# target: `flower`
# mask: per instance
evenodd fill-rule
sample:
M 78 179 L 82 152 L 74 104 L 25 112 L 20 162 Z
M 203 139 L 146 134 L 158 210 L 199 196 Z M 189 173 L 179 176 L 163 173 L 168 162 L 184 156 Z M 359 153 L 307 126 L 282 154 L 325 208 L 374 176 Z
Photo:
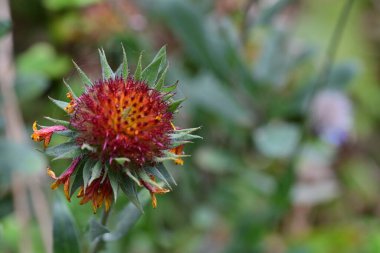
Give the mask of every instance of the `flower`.
M 33 129 L 33 133 L 31 136 L 32 140 L 37 142 L 44 141 L 44 148 L 46 148 L 49 144 L 52 136 L 54 132 L 67 130 L 67 128 L 63 126 L 60 125 L 48 127 L 43 128 L 39 130 L 37 128 L 37 121 L 34 121 L 32 129 Z
M 107 161 L 111 164 L 113 159 L 120 157 L 127 157 L 134 166 L 140 166 L 155 164 L 154 158 L 162 156 L 162 152 L 168 149 L 170 141 L 169 136 L 171 132 L 171 121 L 173 117 L 173 113 L 168 110 L 168 103 L 163 100 L 163 96 L 159 91 L 149 88 L 145 82 L 135 80 L 131 78 L 125 80 L 119 78 L 98 81 L 76 100 L 77 105 L 73 116 L 70 120 L 71 126 L 77 130 L 78 136 L 76 140 L 79 145 L 87 144 L 97 148 L 97 154 L 102 160 Z
M 334 90 L 324 90 L 317 93 L 311 104 L 311 118 L 313 125 L 321 138 L 331 144 L 338 146 L 347 140 L 351 131 L 353 123 L 353 115 L 351 102 L 344 93 Z
M 86 87 L 85 91 L 78 96 L 72 91 L 69 85 L 65 83 L 69 91 L 67 94 L 68 102 L 51 99 L 54 103 L 65 111 L 69 117 L 69 121 L 47 118 L 55 123 L 62 124 L 45 128 L 38 130 L 34 124 L 32 139 L 38 141 L 45 139 L 45 147 L 49 144 L 52 133 L 63 130 L 62 135 L 69 137 L 68 141 L 57 146 L 46 148 L 46 154 L 57 158 L 68 158 L 73 160 L 70 166 L 58 177 L 48 168 L 48 175 L 55 180 L 50 188 L 55 189 L 63 183 L 65 196 L 69 201 L 74 192 L 79 189 L 77 197 L 81 198 L 80 205 L 91 201 L 94 212 L 104 204 L 107 212 L 116 198 L 116 194 L 119 188 L 139 207 L 136 186 L 141 186 L 147 189 L 151 196 L 153 208 L 157 206 L 156 194 L 168 193 L 175 181 L 162 162 L 171 161 L 183 165 L 182 157 L 186 156 L 183 152 L 183 146 L 191 140 L 201 137 L 191 134 L 199 128 L 179 129 L 173 126 L 174 117 L 183 99 L 173 100 L 174 92 L 177 85 L 165 86 L 164 82 L 167 68 L 165 47 L 163 47 L 147 67 L 142 70 L 140 57 L 135 74 L 131 75 L 128 68 L 126 55 L 123 48 L 123 63 L 115 74 L 107 63 L 104 51 L 100 50 L 100 56 L 103 78 L 94 82 L 75 64 L 78 71 Z

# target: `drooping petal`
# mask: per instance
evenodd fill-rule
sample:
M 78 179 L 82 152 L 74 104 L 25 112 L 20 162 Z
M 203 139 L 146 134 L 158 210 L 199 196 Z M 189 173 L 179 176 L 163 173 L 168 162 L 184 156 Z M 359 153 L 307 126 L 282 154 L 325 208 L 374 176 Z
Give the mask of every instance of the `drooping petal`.
M 65 126 L 59 125 L 54 126 L 46 127 L 43 128 L 38 130 L 37 126 L 37 122 L 35 121 L 33 124 L 32 129 L 33 127 L 33 133 L 31 136 L 32 140 L 37 142 L 44 141 L 44 148 L 46 148 L 50 142 L 52 135 L 54 132 L 67 130 L 67 128 Z
M 58 188 L 60 184 L 64 184 L 64 192 L 66 197 L 70 202 L 70 178 L 74 172 L 82 158 L 79 157 L 74 159 L 69 167 L 57 178 L 54 172 L 49 168 L 47 173 L 48 173 L 49 176 L 56 180 L 56 181 L 51 184 L 51 188 L 54 190 Z

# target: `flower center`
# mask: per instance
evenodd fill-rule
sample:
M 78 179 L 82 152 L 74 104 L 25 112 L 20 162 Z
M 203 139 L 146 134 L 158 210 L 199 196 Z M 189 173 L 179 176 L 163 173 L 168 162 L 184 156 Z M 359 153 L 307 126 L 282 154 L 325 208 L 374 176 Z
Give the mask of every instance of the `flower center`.
M 161 93 L 148 87 L 144 82 L 134 81 L 132 78 L 125 81 L 121 79 L 111 79 L 104 81 L 100 81 L 90 88 L 77 99 L 74 113 L 71 116 L 71 124 L 80 134 L 77 140 L 80 144 L 85 143 L 96 147 L 100 151 L 102 156 L 108 159 L 119 157 L 125 157 L 131 160 L 138 165 L 142 165 L 147 162 L 153 162 L 154 157 L 160 156 L 162 150 L 168 149 L 169 141 L 168 135 L 172 130 L 171 123 L 172 113 L 168 111 L 168 105 L 163 99 Z

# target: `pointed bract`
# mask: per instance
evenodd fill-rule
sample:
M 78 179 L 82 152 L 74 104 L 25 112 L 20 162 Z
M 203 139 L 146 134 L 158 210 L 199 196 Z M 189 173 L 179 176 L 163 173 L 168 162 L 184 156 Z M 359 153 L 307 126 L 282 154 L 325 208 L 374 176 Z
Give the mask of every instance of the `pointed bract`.
M 45 118 L 57 125 L 38 128 L 36 121 L 33 125 L 32 139 L 36 141 L 44 141 L 44 148 L 48 145 L 53 133 L 66 137 L 66 142 L 55 146 L 46 148 L 46 154 L 56 159 L 72 159 L 72 163 L 64 173 L 57 178 L 53 170 L 48 169 L 48 175 L 56 181 L 52 185 L 53 190 L 63 183 L 64 194 L 69 201 L 76 191 L 81 205 L 91 201 L 94 213 L 104 204 L 106 212 L 117 199 L 119 187 L 136 207 L 142 212 L 142 207 L 137 194 L 137 186 L 146 188 L 150 194 L 153 208 L 157 206 L 157 194 L 163 194 L 169 192 L 176 183 L 173 177 L 165 167 L 162 162 L 169 161 L 180 165 L 184 164 L 183 157 L 189 157 L 184 152 L 184 145 L 202 137 L 192 133 L 199 128 L 180 129 L 172 124 L 174 116 L 184 99 L 173 100 L 178 82 L 170 86 L 165 86 L 165 79 L 168 69 L 166 53 L 166 47 L 162 47 L 149 64 L 143 70 L 142 65 L 142 52 L 139 58 L 134 75 L 130 75 L 126 53 L 122 45 L 122 55 L 123 61 L 116 73 L 112 71 L 103 49 L 99 49 L 99 53 L 102 70 L 102 79 L 92 82 L 88 76 L 74 63 L 82 81 L 87 87 L 81 95 L 76 95 L 68 83 L 64 79 L 64 83 L 68 90 L 66 102 L 48 98 L 67 113 L 68 121 L 46 117 Z

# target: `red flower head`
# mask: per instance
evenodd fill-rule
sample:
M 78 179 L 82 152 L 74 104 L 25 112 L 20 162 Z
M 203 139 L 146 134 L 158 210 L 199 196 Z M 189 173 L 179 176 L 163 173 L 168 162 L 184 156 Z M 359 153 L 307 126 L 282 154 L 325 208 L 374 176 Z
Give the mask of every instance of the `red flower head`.
M 151 165 L 155 163 L 154 158 L 162 156 L 162 152 L 168 149 L 170 144 L 169 134 L 171 133 L 171 121 L 173 116 L 172 112 L 168 111 L 168 102 L 163 100 L 163 94 L 151 88 L 144 82 L 131 79 L 125 80 L 121 78 L 116 78 L 97 82 L 76 100 L 76 108 L 73 115 L 70 120 L 71 126 L 77 130 L 78 136 L 76 140 L 79 145 L 89 144 L 97 149 L 97 154 L 102 160 L 107 161 L 111 164 L 113 159 L 120 157 L 127 157 L 132 165 L 136 167 L 141 167 L 145 165 Z
M 53 133 L 59 131 L 63 135 L 69 137 L 68 142 L 46 149 L 46 153 L 57 158 L 70 158 L 74 160 L 66 171 L 58 177 L 49 168 L 48 173 L 55 181 L 52 185 L 53 190 L 63 183 L 66 197 L 69 201 L 74 192 L 79 189 L 77 197 L 81 198 L 81 204 L 91 201 L 95 212 L 104 202 L 106 211 L 110 207 L 119 187 L 123 190 L 133 203 L 139 205 L 136 193 L 136 185 L 145 187 L 151 194 L 153 208 L 157 205 L 155 194 L 162 194 L 169 191 L 163 184 L 170 188 L 170 184 L 175 183 L 171 175 L 163 165 L 164 161 L 171 160 L 178 164 L 183 165 L 183 145 L 187 143 L 192 139 L 201 137 L 190 134 L 198 128 L 186 129 L 177 129 L 172 123 L 174 115 L 183 99 L 173 100 L 173 93 L 177 84 L 170 86 L 164 86 L 165 75 L 167 70 L 165 48 L 162 48 L 150 64 L 143 70 L 141 66 L 141 56 L 134 76 L 130 75 L 124 50 L 124 60 L 118 71 L 114 73 L 108 64 L 104 52 L 100 50 L 100 57 L 102 65 L 103 79 L 93 83 L 76 64 L 75 65 L 87 87 L 83 94 L 76 96 L 65 82 L 69 90 L 67 97 L 70 101 L 66 102 L 50 99 L 68 113 L 69 121 L 46 118 L 61 125 L 44 128 L 38 131 L 34 123 L 32 139 L 36 141 L 45 140 L 45 146 L 47 146 Z M 162 182 L 155 182 L 159 178 Z

